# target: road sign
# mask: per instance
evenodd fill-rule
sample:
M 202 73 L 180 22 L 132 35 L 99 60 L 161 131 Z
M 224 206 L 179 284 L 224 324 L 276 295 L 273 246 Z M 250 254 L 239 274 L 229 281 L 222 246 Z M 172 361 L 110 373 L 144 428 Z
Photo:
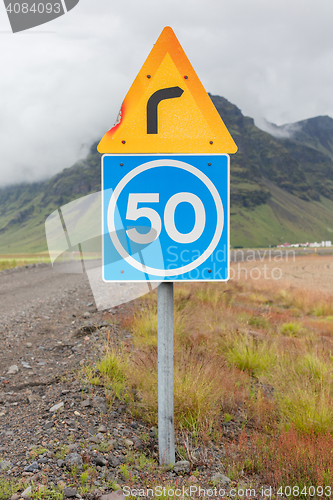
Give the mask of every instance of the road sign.
M 103 241 L 104 281 L 110 281 L 226 281 L 229 275 L 229 155 L 104 155 L 102 163 L 103 223 Z
M 170 27 L 165 27 L 125 98 L 116 123 L 103 137 L 98 147 L 100 153 L 118 153 L 122 154 L 135 153 L 201 153 L 213 154 L 220 153 L 227 154 L 237 152 L 237 147 L 195 72 L 173 31 Z
M 116 123 L 103 137 L 97 150 L 104 154 L 102 162 L 102 190 L 103 278 L 106 282 L 161 281 L 158 291 L 158 435 L 160 464 L 175 464 L 173 388 L 173 281 L 226 281 L 229 277 L 229 153 L 237 152 L 237 147 L 198 78 L 171 28 L 166 27 L 161 34 L 125 98 Z

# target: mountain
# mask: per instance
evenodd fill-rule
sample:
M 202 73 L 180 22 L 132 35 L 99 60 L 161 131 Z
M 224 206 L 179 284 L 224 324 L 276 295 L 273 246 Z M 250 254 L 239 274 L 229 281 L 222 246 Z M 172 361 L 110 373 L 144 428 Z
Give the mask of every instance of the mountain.
M 50 179 L 39 183 L 14 185 L 0 189 L 0 253 L 4 254 L 20 252 L 41 252 L 47 250 L 44 225 L 46 218 L 56 209 L 75 199 L 100 190 L 100 155 L 97 151 L 97 141 L 92 147 L 86 159 L 80 161 L 70 168 L 66 168 L 61 172 Z
M 280 135 L 280 137 L 288 137 L 292 136 L 293 140 L 302 145 L 308 146 L 323 153 L 330 158 L 333 159 L 333 120 L 328 116 L 320 116 L 289 124 L 278 126 L 271 124 L 275 129 L 275 135 Z
M 213 102 L 238 146 L 238 152 L 231 156 L 231 245 L 249 247 L 275 245 L 287 241 L 291 242 L 333 240 L 333 120 L 326 115 L 279 127 L 272 125 L 272 135 L 256 127 L 252 118 L 244 116 L 238 108 L 220 96 L 210 96 Z M 0 189 L 0 253 L 33 252 L 46 250 L 44 223 L 47 216 L 56 209 L 72 200 L 100 190 L 100 156 L 94 143 L 87 157 L 44 182 L 16 185 Z

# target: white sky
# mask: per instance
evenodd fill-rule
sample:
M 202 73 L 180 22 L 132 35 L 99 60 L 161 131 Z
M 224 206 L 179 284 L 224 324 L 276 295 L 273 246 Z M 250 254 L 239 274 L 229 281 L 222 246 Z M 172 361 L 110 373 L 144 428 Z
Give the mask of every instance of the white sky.
M 22 33 L 12 34 L 6 12 L 1 1 L 0 10 L 0 185 L 44 179 L 70 166 L 79 158 L 84 157 L 92 142 L 99 139 L 113 124 L 123 99 L 164 26 L 171 25 L 193 66 L 207 91 L 223 96 L 240 108 L 244 114 L 255 118 L 258 122 L 263 118 L 280 125 L 319 115 L 333 115 L 333 0 L 280 0 L 275 2 L 266 0 L 81 0 L 79 4 L 67 14 L 52 22 Z

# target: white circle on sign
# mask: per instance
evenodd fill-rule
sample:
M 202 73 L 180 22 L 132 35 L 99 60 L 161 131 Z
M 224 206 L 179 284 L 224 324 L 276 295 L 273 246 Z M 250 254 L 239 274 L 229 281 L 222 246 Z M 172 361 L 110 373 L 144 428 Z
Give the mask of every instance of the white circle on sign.
M 147 162 L 135 168 L 122 178 L 114 190 L 110 200 L 107 216 L 107 223 L 111 239 L 117 251 L 126 262 L 136 269 L 146 274 L 150 274 L 163 277 L 170 276 L 174 276 L 186 273 L 201 265 L 212 253 L 216 247 L 222 234 L 224 223 L 224 212 L 222 202 L 218 192 L 215 186 L 205 174 L 195 167 L 187 163 L 178 160 L 166 159 Z M 149 267 L 136 261 L 123 247 L 117 235 L 115 224 L 115 214 L 116 204 L 119 197 L 125 186 L 135 177 L 144 171 L 159 167 L 173 167 L 182 169 L 193 174 L 203 182 L 210 192 L 214 200 L 217 212 L 217 221 L 215 233 L 211 242 L 201 256 L 197 259 L 182 267 L 166 270 Z
M 176 242 L 185 244 L 194 242 L 201 236 L 205 228 L 206 218 L 204 206 L 201 200 L 194 193 L 182 192 L 174 195 L 169 199 L 166 205 L 165 210 L 164 222 L 166 231 L 170 238 Z M 175 226 L 175 210 L 178 205 L 184 202 L 188 202 L 194 208 L 195 214 L 195 224 L 193 229 L 188 233 L 180 233 Z

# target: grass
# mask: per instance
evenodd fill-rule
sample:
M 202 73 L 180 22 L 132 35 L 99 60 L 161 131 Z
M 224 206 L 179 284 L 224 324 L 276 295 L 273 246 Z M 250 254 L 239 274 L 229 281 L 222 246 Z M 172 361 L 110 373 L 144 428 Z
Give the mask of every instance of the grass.
M 20 490 L 22 482 L 19 482 L 15 480 L 6 480 L 2 478 L 0 478 L 0 500 L 7 500 L 15 493 Z
M 281 326 L 281 332 L 283 335 L 290 336 L 297 336 L 300 334 L 301 330 L 301 326 L 299 323 L 293 322 L 289 322 L 291 323 L 286 323 Z
M 293 427 L 282 432 L 276 437 L 268 437 L 253 433 L 249 439 L 243 431 L 238 444 L 238 452 L 236 456 L 232 447 L 228 444 L 226 452 L 227 473 L 244 470 L 248 473 L 260 474 L 263 484 L 268 484 L 277 492 L 279 487 L 285 488 L 289 486 L 294 487 L 294 497 L 309 498 L 308 489 L 312 485 L 318 492 L 318 497 L 324 496 L 325 488 L 331 485 L 333 478 L 333 456 L 332 452 L 333 436 L 329 433 L 317 435 L 313 433 L 304 435 Z M 324 492 L 320 494 L 320 487 L 324 488 Z M 248 445 L 251 438 L 251 446 Z
M 30 452 L 29 454 L 31 459 L 35 459 L 41 455 L 47 452 L 48 450 L 44 448 L 33 448 Z
M 17 256 L 11 255 L 13 256 L 9 256 L 1 257 L 0 255 L 0 271 L 11 269 L 18 267 L 22 267 L 28 265 L 36 263 L 50 263 L 50 257 L 43 255 L 31 255 L 27 254 L 27 256 L 18 254 Z
M 177 431 L 185 439 L 177 448 L 191 460 L 191 450 L 210 442 L 221 443 L 225 425 L 238 430 L 232 439 L 233 459 L 225 458 L 229 477 L 238 479 L 244 470 L 267 478 L 269 468 L 279 469 L 286 457 L 290 439 L 299 442 L 301 453 L 311 455 L 312 448 L 333 439 L 333 355 L 323 342 L 323 336 L 333 341 L 332 310 L 332 297 L 329 293 L 317 294 L 310 290 L 299 291 L 290 287 L 282 287 L 280 283 L 238 281 L 225 284 L 202 284 L 192 283 L 175 285 L 174 356 L 174 390 L 175 424 Z M 133 345 L 119 350 L 109 341 L 104 356 L 98 365 L 99 377 L 111 402 L 117 398 L 126 402 L 134 417 L 142 418 L 150 425 L 157 425 L 157 311 L 156 294 L 151 294 L 141 300 L 135 313 L 123 318 L 121 326 L 132 333 Z M 249 452 L 249 442 L 238 434 L 241 427 L 255 443 L 257 457 Z M 317 481 L 326 474 L 321 469 L 326 461 L 318 462 Z M 279 478 L 285 485 L 292 476 L 288 475 Z M 136 466 L 142 467 L 146 459 L 143 455 Z M 303 477 L 306 469 L 300 469 L 299 477 Z M 123 473 L 124 478 L 129 471 L 125 467 Z M 299 484 L 307 484 L 295 476 Z M 267 451 L 273 445 L 274 454 Z
M 261 375 L 272 370 L 276 363 L 277 357 L 276 347 L 269 342 L 263 341 L 259 343 L 245 334 L 243 334 L 232 340 L 230 348 L 227 357 L 231 364 L 237 366 L 240 370 L 249 372 L 253 376 L 259 377 Z

